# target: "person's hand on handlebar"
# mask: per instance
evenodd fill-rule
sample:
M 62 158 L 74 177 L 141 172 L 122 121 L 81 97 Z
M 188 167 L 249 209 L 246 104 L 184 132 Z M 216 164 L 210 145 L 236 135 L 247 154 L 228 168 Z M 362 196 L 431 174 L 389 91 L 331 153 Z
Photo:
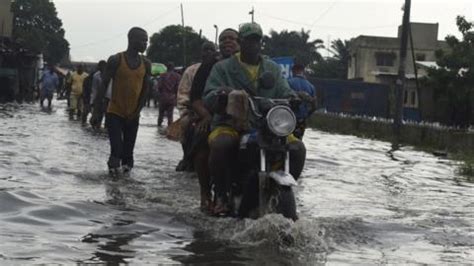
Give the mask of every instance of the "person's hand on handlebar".
M 218 89 L 217 93 L 215 111 L 216 109 L 216 113 L 225 113 L 225 110 L 227 105 L 228 95 L 232 90 L 232 88 L 226 87 L 222 87 Z

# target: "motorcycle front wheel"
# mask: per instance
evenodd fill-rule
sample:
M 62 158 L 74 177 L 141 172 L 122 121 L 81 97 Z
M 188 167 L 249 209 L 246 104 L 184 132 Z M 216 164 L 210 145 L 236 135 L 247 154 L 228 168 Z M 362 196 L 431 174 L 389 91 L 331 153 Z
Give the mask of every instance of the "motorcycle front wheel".
M 296 202 L 294 194 L 292 188 L 288 186 L 279 186 L 278 189 L 279 190 L 277 203 L 275 207 L 276 213 L 282 214 L 284 217 L 294 220 L 292 221 L 296 221 L 298 218 L 296 211 Z

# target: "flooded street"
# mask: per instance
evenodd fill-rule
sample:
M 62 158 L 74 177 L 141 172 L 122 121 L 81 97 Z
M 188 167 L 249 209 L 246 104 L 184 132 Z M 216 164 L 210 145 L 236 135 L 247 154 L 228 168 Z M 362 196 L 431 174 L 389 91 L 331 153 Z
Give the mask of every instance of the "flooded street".
M 164 139 L 156 127 L 157 109 L 147 108 L 143 111 L 135 151 L 135 169 L 130 177 L 116 182 L 109 179 L 106 170 L 109 146 L 107 137 L 68 119 L 64 101 L 55 101 L 52 112 L 44 112 L 36 105 L 0 105 L 0 264 L 81 263 L 105 262 L 142 264 L 175 263 L 193 264 L 206 263 L 287 265 L 330 264 L 474 264 L 474 184 L 456 173 L 458 162 L 446 160 L 406 147 L 399 151 L 390 152 L 390 143 L 308 130 L 304 140 L 308 151 L 305 169 L 296 189 L 299 219 L 295 224 L 277 215 L 269 215 L 257 220 L 207 217 L 199 211 L 199 192 L 197 178 L 192 174 L 176 173 L 174 169 L 181 156 L 181 144 Z

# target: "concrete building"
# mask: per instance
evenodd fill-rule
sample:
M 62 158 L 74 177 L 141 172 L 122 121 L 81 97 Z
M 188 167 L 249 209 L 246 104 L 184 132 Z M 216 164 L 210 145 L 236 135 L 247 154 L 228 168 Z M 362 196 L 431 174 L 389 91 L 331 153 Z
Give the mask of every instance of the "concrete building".
M 400 46 L 401 26 L 398 27 L 398 37 L 359 36 L 351 41 L 350 50 L 350 56 L 348 70 L 348 79 L 369 82 L 387 84 L 393 86 L 397 77 L 400 59 Z M 409 34 L 408 43 L 408 48 L 406 62 L 406 77 L 408 81 L 406 89 L 404 93 L 404 108 L 418 109 L 421 103 L 427 103 L 426 110 L 432 109 L 430 97 L 429 93 L 419 93 L 424 95 L 418 95 L 415 78 L 415 65 L 429 65 L 436 61 L 435 51 L 440 50 L 447 50 L 448 46 L 445 41 L 438 40 L 438 24 L 424 23 L 410 23 L 412 40 Z M 418 78 L 422 77 L 426 75 L 426 67 L 416 67 Z M 413 52 L 411 44 L 413 42 Z
M 0 37 L 6 37 L 10 38 L 12 34 L 13 15 L 11 11 L 11 0 L 0 0 Z

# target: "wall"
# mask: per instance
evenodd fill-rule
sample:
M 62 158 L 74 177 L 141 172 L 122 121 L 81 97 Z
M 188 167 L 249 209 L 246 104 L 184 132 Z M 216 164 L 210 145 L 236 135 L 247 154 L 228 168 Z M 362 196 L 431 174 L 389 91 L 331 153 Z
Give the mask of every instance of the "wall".
M 474 132 L 466 132 L 428 126 L 429 125 L 405 124 L 401 128 L 402 143 L 420 147 L 428 147 L 449 152 L 463 152 L 469 154 L 474 154 Z M 352 117 L 342 117 L 336 114 L 320 113 L 315 113 L 308 122 L 308 127 L 313 127 L 324 131 L 341 133 L 342 134 L 350 134 L 365 137 L 385 140 L 390 141 L 392 138 L 392 123 L 383 121 L 372 121 L 372 119 Z
M 389 87 L 383 84 L 360 82 L 356 81 L 338 80 L 329 79 L 307 78 L 315 86 L 319 100 L 319 106 L 331 112 L 342 112 L 350 114 L 383 117 L 388 117 L 389 113 Z

